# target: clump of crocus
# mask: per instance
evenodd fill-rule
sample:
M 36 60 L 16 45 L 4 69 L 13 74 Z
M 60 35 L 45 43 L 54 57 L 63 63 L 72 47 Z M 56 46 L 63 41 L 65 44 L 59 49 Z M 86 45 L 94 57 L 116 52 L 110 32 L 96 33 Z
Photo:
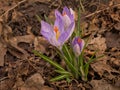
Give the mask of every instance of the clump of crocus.
M 46 21 L 41 21 L 41 34 L 54 46 L 55 46 L 61 50 L 63 45 L 69 38 L 72 34 L 74 30 L 75 25 L 73 12 L 72 10 L 67 8 L 66 6 L 63 10 L 62 14 L 57 10 L 55 11 L 55 15 L 56 19 L 54 25 L 51 25 L 45 22 Z
M 57 10 L 55 11 L 55 15 L 56 19 L 54 23 L 54 25 L 48 24 L 47 22 L 43 21 L 41 21 L 41 31 L 40 31 L 43 36 L 44 37 L 54 46 L 58 48 L 61 52 L 58 52 L 58 55 L 59 53 L 61 59 L 65 61 L 66 69 L 64 68 L 59 64 L 55 62 L 48 57 L 41 53 L 36 51 L 34 51 L 34 54 L 42 58 L 46 61 L 48 62 L 55 67 L 55 72 L 59 73 L 59 76 L 56 77 L 51 79 L 51 81 L 55 81 L 63 79 L 66 79 L 69 83 L 71 80 L 72 79 L 79 79 L 81 76 L 81 78 L 83 81 L 87 81 L 87 77 L 90 63 L 97 59 L 98 58 L 102 57 L 101 56 L 94 58 L 95 53 L 92 57 L 91 55 L 90 60 L 89 58 L 88 62 L 84 62 L 84 50 L 86 46 L 86 44 L 84 40 L 79 37 L 79 34 L 75 36 L 72 42 L 72 47 L 69 45 L 64 43 L 69 39 L 69 38 L 72 34 L 74 30 L 75 25 L 74 16 L 74 11 L 71 9 L 66 8 L 68 7 L 64 7 L 62 13 L 62 14 Z M 78 31 L 80 30 L 79 28 Z M 74 49 L 71 49 L 72 48 Z
M 85 44 L 84 40 L 79 37 L 75 37 L 72 42 L 73 51 L 77 57 L 80 55 L 83 49 Z

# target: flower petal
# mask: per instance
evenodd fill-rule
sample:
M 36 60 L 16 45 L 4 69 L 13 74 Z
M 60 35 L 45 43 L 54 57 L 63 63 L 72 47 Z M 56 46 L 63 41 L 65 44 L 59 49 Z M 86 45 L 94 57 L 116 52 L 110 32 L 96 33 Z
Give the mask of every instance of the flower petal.
M 54 34 L 53 29 L 51 25 L 43 21 L 41 21 L 41 31 L 40 31 L 43 36 L 48 40 L 53 36 L 54 36 Z
M 80 44 L 79 42 L 80 50 L 82 51 L 84 47 L 85 43 L 83 39 L 82 40 Z
M 53 30 L 52 26 L 47 23 L 43 21 L 41 21 L 41 33 L 49 42 L 51 44 L 54 46 L 59 47 L 60 45 L 60 44 L 57 40 L 55 36 L 55 34 Z
M 57 15 L 54 26 L 57 26 L 59 30 L 60 34 L 61 33 L 64 31 L 64 25 L 63 18 L 59 15 Z
M 71 21 L 69 17 L 67 16 L 69 15 L 64 15 L 63 17 L 64 25 L 65 31 L 71 23 Z
M 73 50 L 76 56 L 79 56 L 81 53 L 80 48 L 78 44 L 76 44 L 73 46 Z
M 71 20 L 74 20 L 75 18 L 75 13 L 72 8 L 70 8 L 71 16 L 70 15 Z
M 74 12 L 71 8 L 69 9 L 65 6 L 63 9 L 62 15 L 63 13 L 63 16 L 65 12 L 66 14 L 70 19 L 72 23 L 74 20 L 74 16 L 73 12 Z
M 76 56 L 79 56 L 82 51 L 84 47 L 85 42 L 84 41 L 84 40 L 79 37 L 75 37 L 72 42 L 72 44 L 73 50 Z
M 58 18 L 58 17 L 62 18 L 62 17 L 61 13 L 57 10 L 55 10 L 55 17 Z
M 66 31 L 61 34 L 59 39 L 57 40 L 61 43 L 64 44 L 65 40 L 66 42 L 72 34 L 74 30 L 75 24 L 73 21 L 69 26 L 67 30 L 64 30 Z
M 64 15 L 65 12 L 70 18 L 71 13 L 69 9 L 65 6 L 63 9 L 62 14 Z

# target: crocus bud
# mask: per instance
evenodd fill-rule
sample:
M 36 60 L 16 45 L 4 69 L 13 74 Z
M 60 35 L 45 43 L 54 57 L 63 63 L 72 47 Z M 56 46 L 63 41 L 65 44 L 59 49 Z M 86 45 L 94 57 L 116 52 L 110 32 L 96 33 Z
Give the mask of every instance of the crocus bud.
M 77 58 L 81 53 L 83 49 L 85 43 L 84 40 L 79 37 L 75 37 L 72 42 L 73 51 L 75 54 Z

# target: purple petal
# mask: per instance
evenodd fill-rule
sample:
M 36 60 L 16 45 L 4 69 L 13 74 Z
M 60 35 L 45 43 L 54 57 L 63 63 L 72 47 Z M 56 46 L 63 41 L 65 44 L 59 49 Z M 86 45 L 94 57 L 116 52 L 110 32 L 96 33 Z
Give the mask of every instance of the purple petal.
M 61 13 L 57 10 L 55 10 L 55 17 L 58 18 L 58 17 L 62 18 L 62 17 Z
M 60 33 L 62 33 L 64 30 L 64 25 L 63 18 L 62 17 L 58 15 L 56 18 L 54 26 L 57 26 Z
M 65 6 L 63 9 L 62 15 L 63 13 L 63 16 L 65 12 L 70 19 L 72 23 L 74 20 L 74 16 L 72 12 L 69 10 L 71 9 L 69 9 Z
M 75 44 L 73 47 L 73 51 L 77 57 L 78 56 L 81 54 L 80 48 L 78 44 Z
M 69 9 L 65 6 L 63 9 L 62 15 L 63 13 L 63 16 L 65 12 L 70 18 L 70 16 L 71 14 Z
M 59 40 L 58 38 L 59 43 L 60 41 L 63 45 L 65 41 L 67 41 L 72 34 L 74 30 L 75 24 L 74 22 L 70 24 L 67 30 L 66 30 L 61 34 Z
M 71 22 L 70 18 L 66 15 L 64 15 L 63 18 L 64 24 L 64 28 L 67 29 L 71 23 Z
M 72 44 L 73 46 L 78 43 L 78 38 L 80 37 L 74 37 L 73 42 L 72 40 Z
M 60 44 L 57 40 L 54 32 L 52 26 L 47 23 L 43 21 L 41 21 L 41 33 L 49 42 L 49 43 L 53 45 L 53 46 L 60 47 Z
M 83 39 L 80 39 L 79 37 L 75 37 L 72 42 L 73 49 L 75 53 L 82 52 L 83 49 L 84 47 L 85 42 L 84 41 Z M 79 49 L 78 49 L 78 46 L 79 46 Z M 76 50 L 77 50 L 77 51 Z M 75 51 L 76 51 L 76 52 Z
M 51 25 L 43 21 L 41 21 L 41 29 L 40 33 L 48 40 L 53 36 L 54 36 L 54 34 L 53 29 Z

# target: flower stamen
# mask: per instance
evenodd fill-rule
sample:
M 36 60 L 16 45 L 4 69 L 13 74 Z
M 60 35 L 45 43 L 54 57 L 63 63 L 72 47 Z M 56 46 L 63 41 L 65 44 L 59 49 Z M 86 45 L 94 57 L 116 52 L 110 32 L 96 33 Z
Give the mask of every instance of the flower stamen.
M 65 16 L 66 14 L 66 12 L 63 12 L 62 16 Z
M 57 41 L 58 39 L 60 35 L 60 34 L 59 30 L 57 26 L 54 26 L 54 29 L 56 36 Z
M 79 37 L 77 41 L 79 43 L 81 43 L 82 41 Z

